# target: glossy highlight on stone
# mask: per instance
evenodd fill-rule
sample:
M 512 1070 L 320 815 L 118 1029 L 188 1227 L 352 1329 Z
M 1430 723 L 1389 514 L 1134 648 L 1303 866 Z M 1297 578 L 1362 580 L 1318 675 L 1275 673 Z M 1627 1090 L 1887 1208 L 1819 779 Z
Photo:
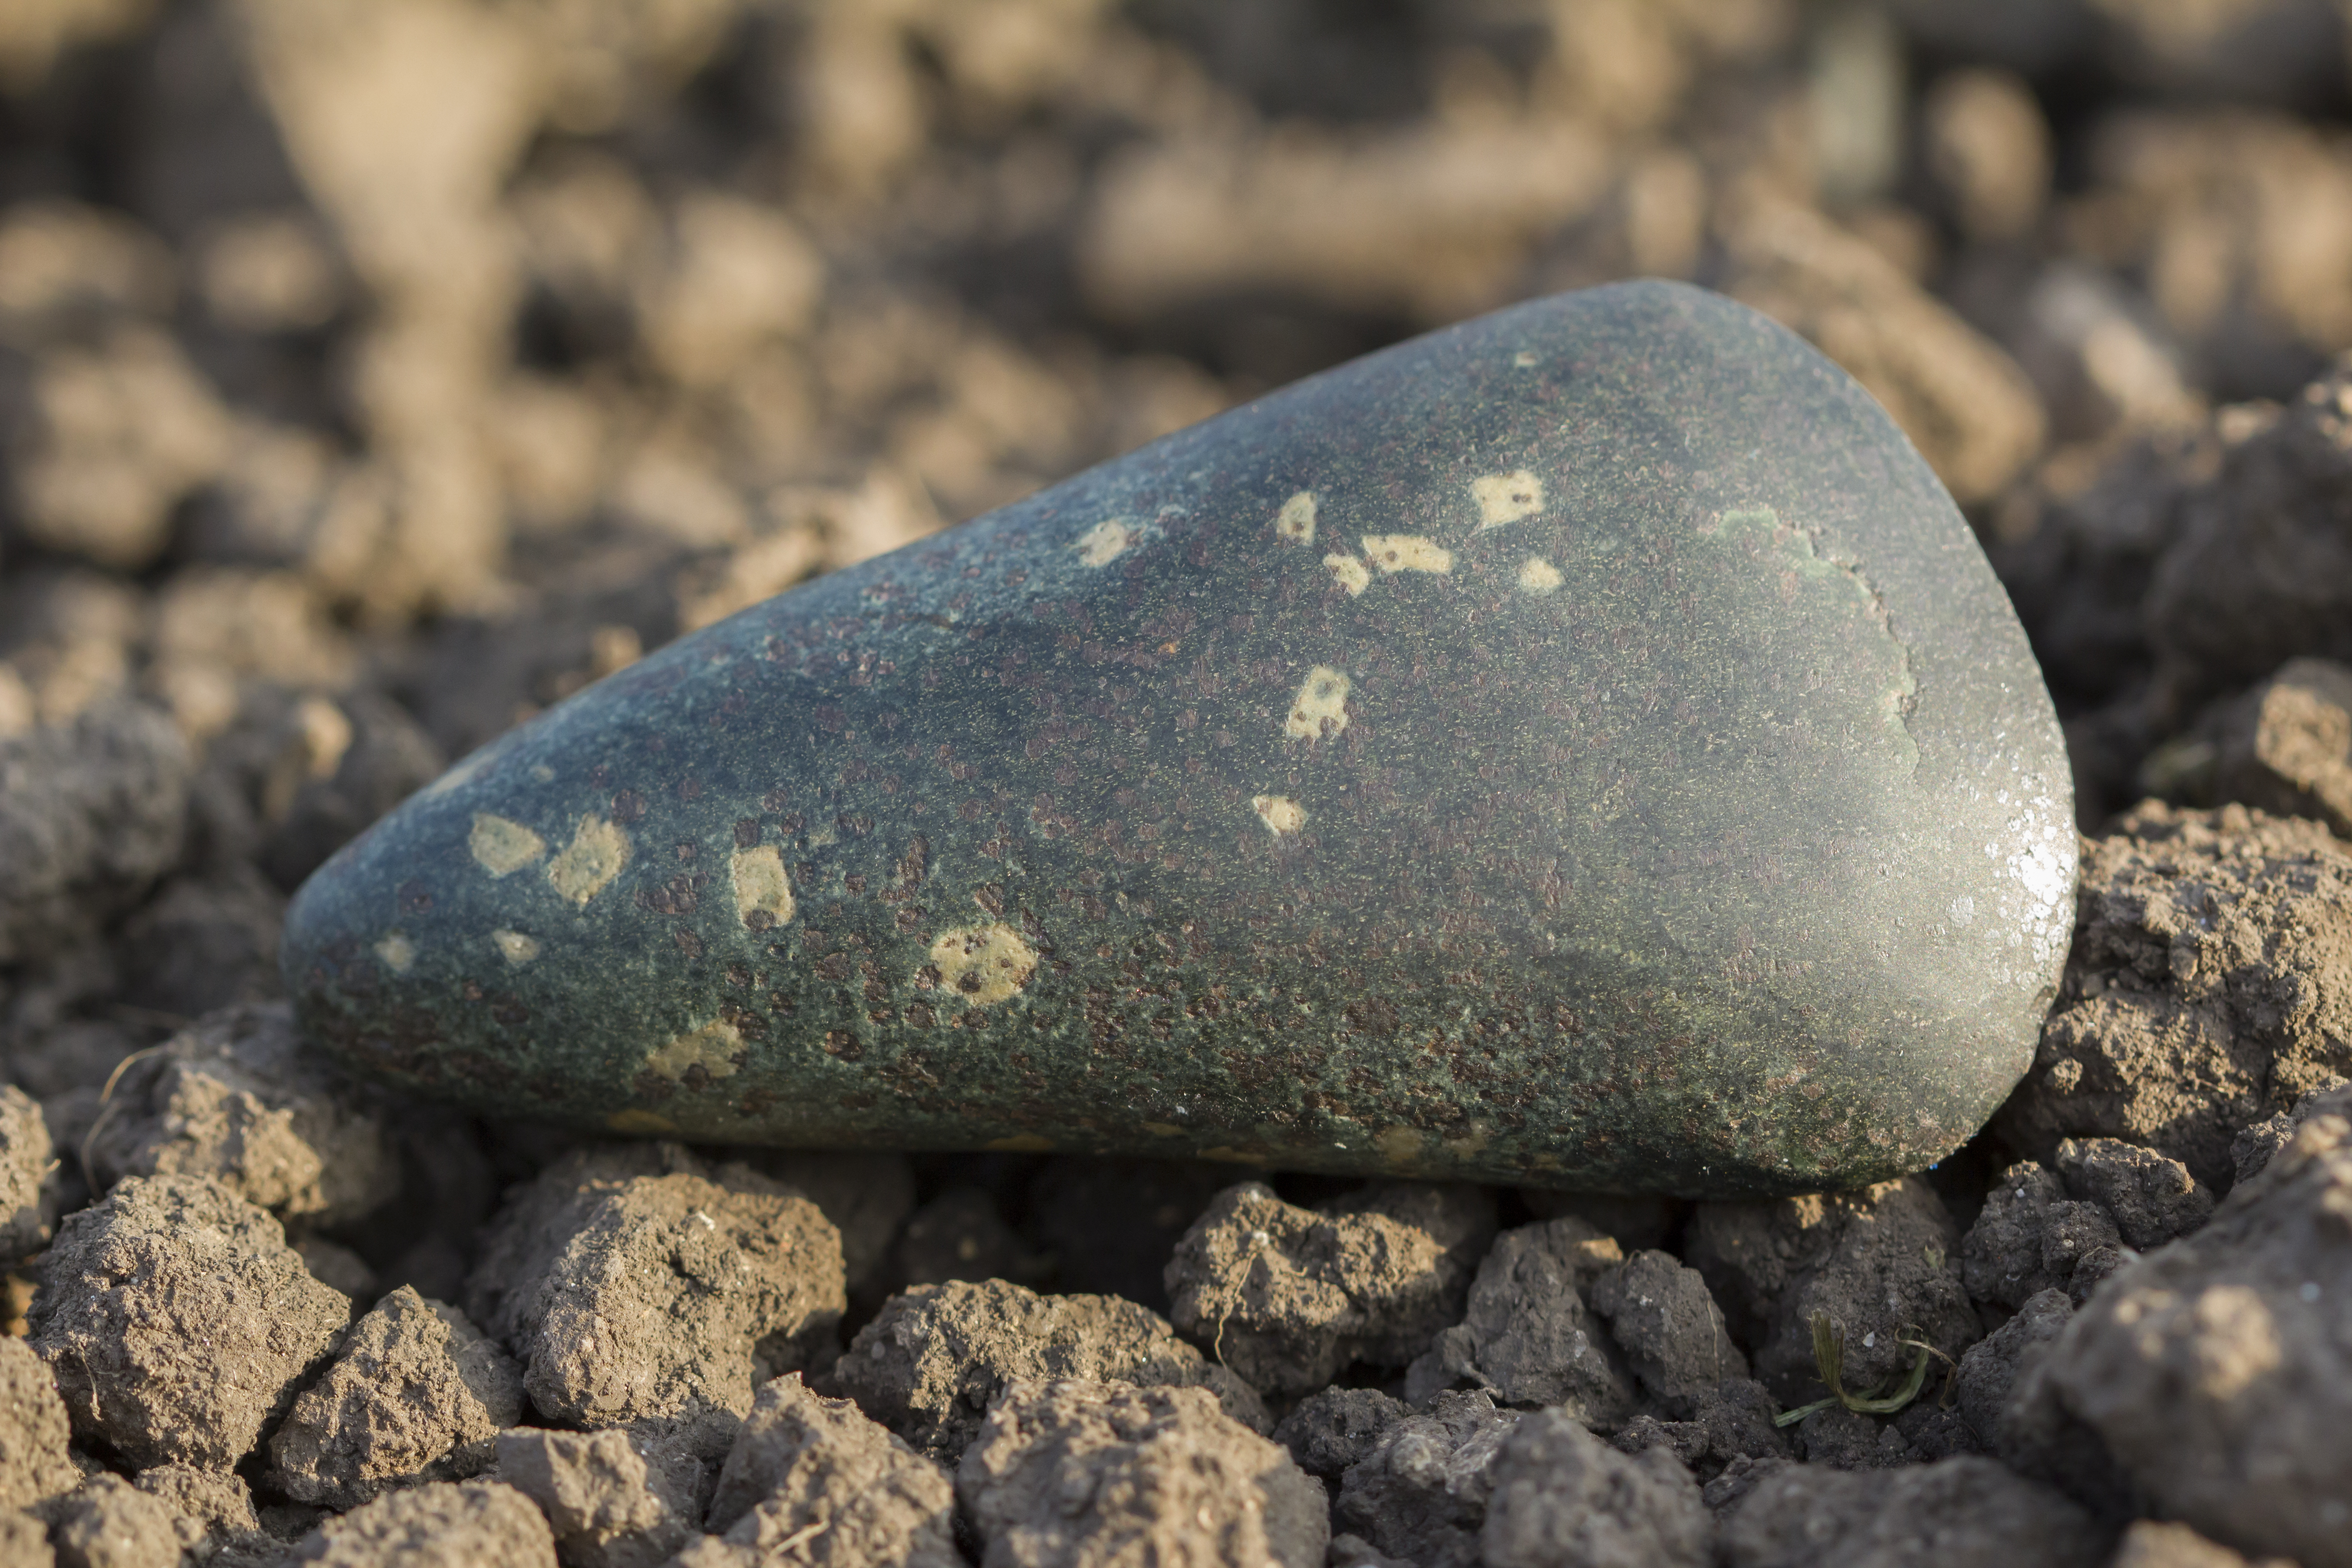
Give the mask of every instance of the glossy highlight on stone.
M 944 533 L 786 594 L 665 648 L 483 748 L 334 857 L 296 898 L 282 952 L 303 1026 L 374 1075 L 488 1110 L 704 1141 L 845 1147 L 1118 1152 L 1697 1196 L 1853 1186 L 1928 1164 L 1973 1133 L 2030 1063 L 2071 932 L 2075 842 L 2063 742 L 2024 637 L 1965 522 L 1907 440 L 1844 374 L 1765 318 L 1695 288 L 1639 282 L 1534 301 L 1345 364 Z

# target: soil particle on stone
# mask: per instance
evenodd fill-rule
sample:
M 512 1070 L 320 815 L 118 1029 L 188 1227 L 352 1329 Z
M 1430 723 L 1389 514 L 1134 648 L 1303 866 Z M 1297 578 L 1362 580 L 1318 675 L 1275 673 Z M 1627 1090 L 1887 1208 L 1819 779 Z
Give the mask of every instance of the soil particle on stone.
M 2058 1175 L 2032 1161 L 2010 1165 L 1988 1192 L 1984 1206 L 1962 1242 L 1962 1274 L 1971 1300 L 2013 1310 L 2044 1289 L 2068 1288 L 2082 1260 L 2098 1248 L 2114 1246 L 2119 1238 L 2114 1218 L 2097 1203 L 2069 1198 Z
M 1995 1130 L 2013 1146 L 2046 1163 L 2064 1138 L 2111 1137 L 2139 1144 L 2182 1163 L 2200 1184 L 2224 1191 L 2232 1178 L 2231 1142 L 2240 1131 L 2352 1074 L 2352 850 L 2316 823 L 2272 817 L 2234 805 L 2196 813 L 2149 802 L 2121 817 L 2115 832 L 2084 848 L 2073 955 L 2032 1071 L 1995 1120 Z
M 950 1465 L 965 1449 L 1003 1390 L 1016 1380 L 1113 1381 L 1142 1386 L 1200 1386 L 1211 1392 L 1228 1415 L 1262 1433 L 1272 1426 L 1255 1392 L 1225 1367 L 1205 1360 L 1156 1313 L 1118 1297 L 1044 1296 L 1005 1280 L 918 1286 L 890 1299 L 856 1336 L 830 1373 L 835 1384 L 872 1417 L 925 1454 Z
M 816 1206 L 745 1167 L 731 1164 L 707 1177 L 692 1156 L 670 1144 L 570 1155 L 509 1196 L 484 1233 L 467 1295 L 468 1315 L 516 1353 L 533 1405 L 547 1417 L 593 1426 L 747 1411 L 757 1384 L 829 1349 L 845 1305 L 839 1235 Z
M 1824 1313 L 1843 1335 L 1843 1383 L 1849 1390 L 1864 1390 L 1906 1374 L 1919 1353 L 1897 1342 L 1915 1338 L 1956 1359 L 1981 1332 L 1961 1279 L 1961 1237 L 1939 1197 L 1921 1178 L 1910 1177 L 1854 1192 L 1755 1203 L 1699 1205 L 1693 1217 L 1684 1260 L 1701 1274 L 1749 1355 L 1755 1376 L 1787 1405 L 1802 1404 L 1822 1396 L 1813 1350 L 1812 1318 Z
M 494 1481 L 478 1479 L 460 1482 L 434 1482 L 394 1491 L 351 1511 L 327 1519 L 293 1546 L 283 1561 L 289 1564 L 316 1564 L 322 1568 L 436 1568 L 453 1563 L 499 1563 L 503 1568 L 556 1568 L 557 1559 L 548 1522 L 530 1500 L 514 1488 Z
M 1212 1562 L 1317 1568 L 1324 1560 L 1330 1532 L 1324 1489 L 1295 1465 L 1283 1449 L 1221 1413 L 1212 1394 L 1198 1388 L 1138 1388 L 1124 1383 L 1018 1382 L 1008 1388 L 957 1467 L 956 1495 L 983 1544 L 982 1568 L 1060 1568 L 1116 1562 Z
M 357 1220 L 392 1199 L 399 1190 L 400 1163 L 393 1134 L 380 1110 L 381 1101 L 299 1036 L 284 1004 L 268 1004 L 215 1013 L 126 1068 L 86 1142 L 97 1180 L 109 1185 L 124 1175 L 203 1175 L 287 1221 L 331 1226 Z
M 2352 1275 L 2352 1117 L 2315 1114 L 2262 1172 L 2232 1192 L 2203 1230 L 2149 1256 L 2108 1283 L 2058 1335 L 2038 1370 L 2048 1397 L 2065 1414 L 2095 1431 L 2127 1479 L 2168 1514 L 2240 1551 L 2291 1556 L 2306 1568 L 2344 1568 L 2352 1556 L 2352 1348 L 2344 1332 Z
M 1720 1518 L 1717 1551 L 1724 1568 L 1801 1568 L 1831 1562 L 1846 1568 L 1903 1568 L 1932 1563 L 1942 1568 L 2096 1568 L 2105 1561 L 2115 1532 L 2059 1492 L 2018 1477 L 1990 1459 L 1969 1457 L 1891 1470 L 1842 1470 L 1813 1465 L 1783 1468 L 1768 1476 Z
M 396 1486 L 472 1476 L 489 1464 L 496 1433 L 519 1418 L 523 1402 L 520 1373 L 510 1359 L 453 1307 L 425 1299 L 405 1285 L 394 1290 L 354 1323 L 328 1370 L 300 1394 L 269 1441 L 270 1479 L 278 1490 L 299 1500 L 338 1508 L 356 1507 Z
M 1306 1397 L 1291 1409 L 1275 1428 L 1273 1439 L 1286 1447 L 1306 1473 L 1334 1481 L 1370 1453 L 1386 1430 L 1411 1414 L 1412 1406 L 1379 1389 L 1331 1386 Z
M 1670 1452 L 1654 1448 L 1630 1455 L 1614 1450 L 1560 1411 L 1543 1411 L 1523 1417 L 1505 1439 L 1489 1473 L 1490 1491 L 1479 1540 L 1485 1568 L 1703 1568 L 1709 1563 L 1712 1524 L 1696 1482 Z
M 1438 1393 L 1423 1411 L 1405 1415 L 1384 1428 L 1364 1455 L 1344 1473 L 1332 1511 L 1334 1525 L 1382 1552 L 1429 1568 L 1466 1568 L 1477 1561 L 1478 1538 L 1492 1491 L 1494 1468 L 1505 1441 L 1524 1417 L 1516 1410 L 1499 1410 L 1483 1391 Z
M 826 1399 L 810 1392 L 797 1374 L 787 1374 L 763 1386 L 724 1466 L 705 1522 L 746 1568 L 781 1560 L 819 1568 L 956 1568 L 962 1562 L 955 1542 L 955 1494 L 948 1472 L 864 1415 L 850 1401 Z M 713 1552 L 706 1560 L 714 1565 L 724 1560 Z
M 117 1476 L 103 1473 L 91 1478 L 52 1509 L 51 1539 L 60 1568 L 176 1568 L 184 1552 L 205 1540 L 205 1527 L 165 1500 Z
M 2181 1163 L 2150 1150 L 2117 1140 L 2096 1138 L 2062 1141 L 2054 1154 L 2058 1171 L 2069 1192 L 2079 1199 L 2095 1202 L 2107 1214 L 2124 1244 L 2143 1252 L 2199 1229 L 2211 1215 L 2215 1201 L 2212 1192 L 2200 1184 Z
M 45 728 L 0 742 L 0 963 L 19 963 L 53 952 L 121 910 L 174 865 L 182 849 L 191 765 L 188 743 L 164 713 L 145 705 L 124 703 L 91 710 L 69 725 Z
M 72 1489 L 80 1476 L 68 1454 L 70 1433 L 68 1415 L 48 1365 L 22 1339 L 0 1334 L 0 1512 L 26 1508 Z
M 1478 1263 L 1461 1322 L 1447 1328 L 1406 1368 L 1406 1398 L 1421 1404 L 1440 1389 L 1460 1386 L 1483 1387 L 1506 1405 L 1559 1405 L 1596 1429 L 1613 1430 L 1635 1406 L 1634 1376 L 1588 1299 L 1597 1278 L 1623 1261 L 1618 1245 L 1582 1219 L 1564 1217 L 1504 1231 Z
M 609 1428 L 587 1434 L 519 1427 L 498 1435 L 494 1445 L 499 1479 L 535 1502 L 551 1525 L 559 1558 L 570 1568 L 652 1568 L 690 1542 L 697 1514 L 691 1485 L 680 1487 L 673 1469 L 649 1458 L 627 1431 Z
M 0 1267 L 42 1251 L 53 1233 L 58 1209 L 58 1163 L 40 1103 L 14 1084 L 0 1084 Z
M 1460 1319 L 1474 1269 L 1495 1233 L 1493 1197 L 1481 1189 L 1415 1184 L 1378 1184 L 1323 1213 L 1286 1203 L 1263 1184 L 1251 1181 L 1219 1193 L 1181 1239 L 1165 1272 L 1175 1322 L 1255 1388 L 1269 1394 L 1300 1395 L 1324 1386 L 1352 1360 L 1402 1367 L 1422 1352 L 1439 1331 Z
M 1690 1415 L 1699 1397 L 1729 1379 L 1747 1380 L 1749 1371 L 1745 1358 L 1729 1339 L 1724 1317 L 1700 1275 L 1664 1251 L 1644 1248 L 1601 1274 L 1591 1286 L 1591 1301 L 1646 1394 L 1664 1411 L 1678 1417 Z
M 33 1346 L 52 1367 L 79 1436 L 106 1444 L 133 1466 L 180 1463 L 227 1469 L 249 1453 L 308 1378 L 341 1342 L 351 1318 L 350 1300 L 309 1276 L 276 1219 L 209 1179 L 189 1176 L 127 1177 L 101 1202 L 68 1218 L 49 1253 L 30 1316 Z

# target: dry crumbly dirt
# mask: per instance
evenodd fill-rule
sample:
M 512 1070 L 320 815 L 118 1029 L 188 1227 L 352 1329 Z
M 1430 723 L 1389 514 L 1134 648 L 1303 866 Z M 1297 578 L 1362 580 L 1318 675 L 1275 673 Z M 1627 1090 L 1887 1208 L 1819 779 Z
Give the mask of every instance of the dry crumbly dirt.
M 2352 16 L 2329 0 L 19 0 L 0 9 L 0 1559 L 11 1563 L 559 1562 L 568 1568 L 1253 1561 L 1346 1564 L 2352 1564 Z M 1970 515 L 2029 628 L 2066 725 L 2086 844 L 2074 953 L 2032 1070 L 1989 1130 L 1935 1171 L 1861 1192 L 1709 1205 L 1011 1154 L 903 1158 L 618 1144 L 393 1100 L 352 1083 L 294 1035 L 274 971 L 284 900 L 314 867 L 454 757 L 673 637 L 1369 348 L 1529 295 L 1644 274 L 1694 279 L 1774 314 L 1849 368 L 1901 422 Z M 1844 1389 L 1868 1394 L 1928 1370 L 1901 1409 L 1824 1408 L 1815 1318 L 1841 1337 Z

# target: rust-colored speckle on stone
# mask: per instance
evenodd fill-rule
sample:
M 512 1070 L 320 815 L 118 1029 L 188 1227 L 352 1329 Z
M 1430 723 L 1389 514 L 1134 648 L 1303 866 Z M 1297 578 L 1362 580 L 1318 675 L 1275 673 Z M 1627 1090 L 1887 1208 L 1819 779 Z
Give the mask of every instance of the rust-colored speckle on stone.
M 1360 596 L 1370 582 L 1370 572 L 1364 563 L 1353 555 L 1332 553 L 1324 557 L 1324 565 L 1351 597 Z
M 1008 999 L 1024 989 L 1037 966 L 1037 955 L 1018 931 L 1003 923 L 950 930 L 934 940 L 928 956 L 940 973 L 941 985 L 963 997 L 973 1007 L 984 1007 Z
M 547 879 L 558 894 L 575 905 L 583 907 L 625 869 L 631 857 L 631 842 L 625 831 L 593 812 L 581 816 L 572 840 L 548 868 Z
M 1307 818 L 1305 811 L 1297 802 L 1286 796 L 1268 795 L 1259 795 L 1253 797 L 1252 805 L 1269 830 L 1278 837 L 1286 834 L 1296 834 L 1304 826 Z
M 1310 670 L 1290 707 L 1283 728 L 1287 737 L 1311 740 L 1338 735 L 1347 728 L 1349 720 L 1345 706 L 1352 685 L 1347 673 L 1320 664 Z
M 1313 492 L 1302 490 L 1290 497 L 1280 510 L 1276 521 L 1276 533 L 1282 538 L 1305 545 L 1311 545 L 1315 536 L 1318 514 L 1318 503 Z
M 786 924 L 793 919 L 795 907 L 788 876 L 778 849 L 774 846 L 761 845 L 737 850 L 731 858 L 731 879 L 739 918 L 746 929 L 759 931 Z
M 1540 512 L 1545 503 L 1544 489 L 1539 479 L 1528 470 L 1517 470 L 1508 474 L 1484 476 L 1471 482 L 1471 493 L 1480 511 L 1480 531 L 1500 527 Z
M 530 828 L 505 817 L 488 813 L 475 813 L 467 846 L 474 859 L 493 878 L 503 878 L 537 861 L 547 852 L 544 839 Z
M 744 1050 L 742 1036 L 733 1024 L 722 1018 L 692 1032 L 678 1036 L 646 1057 L 646 1068 L 663 1077 L 677 1081 L 698 1067 L 711 1079 L 731 1076 L 741 1065 Z
M 1530 557 L 1521 566 L 1517 574 L 1517 584 L 1524 592 L 1538 595 L 1548 595 L 1559 590 L 1563 583 L 1562 574 L 1552 564 L 1542 557 Z
M 1365 552 L 1384 575 L 1408 571 L 1442 574 L 1451 574 L 1453 563 L 1452 552 L 1431 539 L 1420 535 L 1392 534 L 1366 536 L 1361 540 Z
M 1096 567 L 1105 566 L 1129 549 L 1136 542 L 1136 531 L 1121 521 L 1110 520 L 1097 523 L 1078 538 L 1074 546 L 1086 564 Z
M 491 933 L 492 941 L 509 964 L 515 967 L 523 967 L 540 955 L 541 944 L 536 939 L 524 933 L 507 929 L 499 929 Z

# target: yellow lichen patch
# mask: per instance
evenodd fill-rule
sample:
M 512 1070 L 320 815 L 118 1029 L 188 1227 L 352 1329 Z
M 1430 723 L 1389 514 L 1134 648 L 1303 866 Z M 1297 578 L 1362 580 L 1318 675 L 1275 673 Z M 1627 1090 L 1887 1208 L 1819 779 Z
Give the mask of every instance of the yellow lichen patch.
M 1499 527 L 1540 512 L 1545 503 L 1542 483 L 1531 473 L 1523 469 L 1502 475 L 1485 476 L 1471 481 L 1471 493 L 1480 511 L 1480 531 Z
M 413 942 L 401 932 L 394 931 L 382 938 L 374 946 L 373 950 L 378 958 L 396 973 L 405 973 L 415 963 L 416 949 Z
M 761 931 L 790 922 L 795 907 L 785 868 L 776 847 L 762 845 L 736 851 L 731 858 L 731 880 L 740 921 L 748 930 Z
M 1349 721 L 1346 706 L 1351 685 L 1349 676 L 1334 668 L 1318 665 L 1310 670 L 1290 707 L 1283 728 L 1287 737 L 1311 740 L 1336 735 L 1346 729 Z
M 1107 565 L 1136 542 L 1136 532 L 1125 523 L 1115 519 L 1097 523 L 1079 537 L 1073 546 L 1086 564 L 1096 567 Z
M 739 1070 L 743 1046 L 742 1037 L 734 1025 L 722 1018 L 692 1032 L 677 1037 L 647 1056 L 644 1066 L 665 1078 L 679 1080 L 698 1067 L 710 1079 L 726 1078 Z
M 487 813 L 475 813 L 467 844 L 473 858 L 494 879 L 503 878 L 540 859 L 546 852 L 545 841 L 533 830 L 510 819 Z
M 1563 576 L 1557 568 L 1542 557 L 1530 557 L 1521 566 L 1517 574 L 1517 584 L 1524 591 L 1532 595 L 1546 595 L 1556 592 L 1563 584 Z
M 929 956 L 946 988 L 963 996 L 971 1006 L 980 1007 L 1004 1001 L 1022 990 L 1037 967 L 1037 955 L 1016 929 L 999 922 L 980 927 L 956 929 L 942 933 L 930 947 Z
M 1372 1142 L 1381 1157 L 1392 1167 L 1410 1169 L 1418 1166 L 1423 1161 L 1426 1142 L 1424 1135 L 1417 1130 L 1402 1126 L 1390 1126 L 1375 1135 Z
M 660 1136 L 673 1134 L 678 1131 L 677 1126 L 667 1119 L 651 1111 L 632 1108 L 614 1112 L 605 1120 L 608 1130 L 628 1136 Z
M 1318 510 L 1317 500 L 1312 492 L 1303 490 L 1291 496 L 1282 507 L 1276 521 L 1276 529 L 1279 537 L 1303 544 L 1311 544 L 1315 537 Z
M 539 942 L 529 935 L 509 930 L 500 929 L 491 932 L 491 939 L 508 963 L 515 968 L 526 965 L 539 956 L 541 950 Z
M 1370 582 L 1370 571 L 1363 563 L 1353 555 L 1332 553 L 1326 556 L 1323 563 L 1332 574 L 1335 579 L 1351 597 L 1360 596 Z
M 1253 796 L 1252 805 L 1270 831 L 1278 837 L 1286 834 L 1295 834 L 1302 829 L 1307 819 L 1303 808 L 1287 797 L 1267 795 Z
M 1367 556 L 1385 574 L 1411 571 L 1444 574 L 1450 573 L 1453 563 L 1452 552 L 1426 536 L 1393 534 L 1363 537 L 1362 543 Z
M 592 812 L 582 815 L 570 845 L 548 866 L 547 879 L 559 895 L 583 908 L 624 870 L 631 856 L 631 840 L 623 829 Z
M 1024 1133 L 1000 1138 L 989 1142 L 982 1146 L 989 1152 L 1051 1152 L 1055 1146 L 1050 1140 L 1039 1134 Z

